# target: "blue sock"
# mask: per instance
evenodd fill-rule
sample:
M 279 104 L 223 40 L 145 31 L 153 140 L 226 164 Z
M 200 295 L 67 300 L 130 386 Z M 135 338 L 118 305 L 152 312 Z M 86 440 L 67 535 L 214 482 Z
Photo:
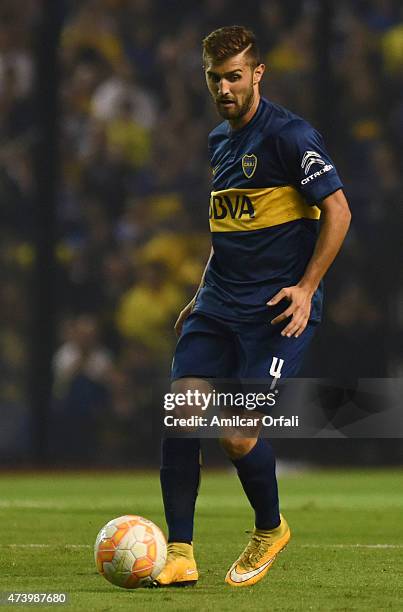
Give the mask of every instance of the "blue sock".
M 266 439 L 259 438 L 256 444 L 249 453 L 239 459 L 232 461 L 237 470 L 239 478 L 250 503 L 255 511 L 255 524 L 256 528 L 266 530 L 276 528 L 280 523 L 278 492 L 275 470 L 275 459 L 273 449 Z
M 162 443 L 162 459 L 160 473 L 160 479 L 166 519 L 169 531 L 168 542 L 180 542 L 191 543 L 193 538 L 193 527 L 195 506 L 200 480 L 200 440 L 195 438 L 165 438 Z

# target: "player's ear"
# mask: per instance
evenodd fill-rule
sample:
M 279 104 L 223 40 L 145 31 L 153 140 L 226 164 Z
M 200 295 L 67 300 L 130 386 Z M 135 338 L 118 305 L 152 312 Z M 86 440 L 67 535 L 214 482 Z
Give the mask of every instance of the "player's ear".
M 259 83 L 261 80 L 265 71 L 265 65 L 262 63 L 261 63 L 254 69 L 253 76 L 253 83 L 254 85 Z

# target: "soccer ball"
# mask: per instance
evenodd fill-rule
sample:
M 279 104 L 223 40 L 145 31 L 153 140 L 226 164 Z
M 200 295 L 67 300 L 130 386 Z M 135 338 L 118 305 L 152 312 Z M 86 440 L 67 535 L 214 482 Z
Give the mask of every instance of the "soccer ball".
M 159 574 L 165 565 L 167 553 L 166 540 L 161 530 L 152 522 L 140 516 L 132 515 L 124 515 L 108 522 L 100 531 L 96 539 L 94 550 L 95 563 L 100 574 L 113 584 L 125 588 L 132 589 L 150 585 L 155 577 Z

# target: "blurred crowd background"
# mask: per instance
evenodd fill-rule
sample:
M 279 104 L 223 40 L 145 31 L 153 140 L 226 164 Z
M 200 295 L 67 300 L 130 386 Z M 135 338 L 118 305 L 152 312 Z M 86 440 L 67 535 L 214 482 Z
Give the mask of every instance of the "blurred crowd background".
M 149 443 L 153 388 L 158 377 L 168 377 L 175 339 L 172 327 L 179 311 L 193 295 L 209 252 L 208 209 L 210 170 L 207 155 L 207 134 L 219 121 L 206 89 L 201 62 L 201 39 L 215 28 L 236 23 L 252 27 L 258 35 L 263 59 L 267 67 L 262 94 L 310 120 L 322 132 L 343 180 L 353 213 L 353 223 L 340 257 L 327 278 L 326 320 L 314 346 L 310 365 L 314 376 L 394 377 L 403 374 L 402 344 L 403 326 L 401 257 L 397 247 L 402 235 L 403 65 L 403 8 L 400 0 L 339 0 L 332 3 L 332 20 L 323 51 L 330 61 L 331 72 L 323 75 L 317 0 L 276 0 L 235 3 L 230 0 L 73 0 L 64 3 L 65 15 L 60 45 L 61 175 L 57 201 L 57 343 L 54 349 L 54 394 L 52 410 L 52 436 L 55 460 L 94 464 L 157 464 L 157 442 Z M 32 97 L 34 79 L 33 36 L 41 8 L 40 0 L 2 0 L 0 7 L 0 199 L 1 228 L 0 255 L 0 457 L 6 464 L 25 460 L 29 456 L 31 425 L 27 387 L 32 305 L 32 271 L 35 254 L 32 237 L 34 175 L 32 161 L 35 126 Z

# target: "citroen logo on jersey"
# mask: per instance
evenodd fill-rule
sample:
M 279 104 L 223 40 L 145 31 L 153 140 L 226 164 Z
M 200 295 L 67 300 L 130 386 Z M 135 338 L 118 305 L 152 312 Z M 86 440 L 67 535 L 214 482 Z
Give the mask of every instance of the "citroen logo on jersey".
M 256 155 L 252 154 L 245 154 L 242 158 L 242 168 L 245 176 L 249 179 L 254 175 L 257 165 L 257 159 Z
M 301 168 L 303 168 L 306 176 L 309 172 L 312 165 L 317 164 L 324 166 L 325 164 L 320 154 L 314 151 L 306 151 L 303 156 L 301 164 Z

